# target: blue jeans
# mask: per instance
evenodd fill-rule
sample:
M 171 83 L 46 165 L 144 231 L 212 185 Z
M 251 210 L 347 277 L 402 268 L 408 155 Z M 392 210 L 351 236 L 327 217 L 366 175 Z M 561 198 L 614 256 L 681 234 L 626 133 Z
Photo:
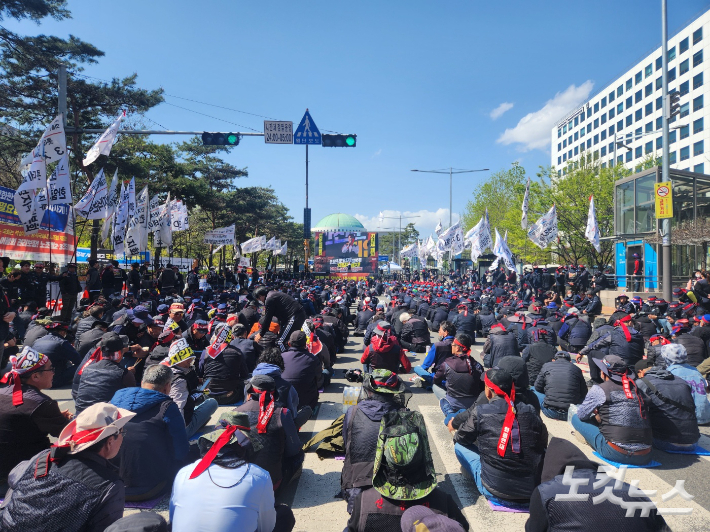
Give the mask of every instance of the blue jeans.
M 462 409 L 458 410 L 451 409 L 451 411 L 447 413 L 445 411 L 444 426 L 448 426 L 450 420 L 451 420 L 457 415 L 462 412 L 466 412 L 467 410 L 466 409 Z M 442 411 L 445 409 L 441 401 L 440 404 Z M 451 406 L 449 405 L 447 400 L 447 405 Z M 441 400 L 444 401 L 446 400 Z
M 482 483 L 481 473 L 482 468 L 480 452 L 476 445 L 465 446 L 455 442 L 455 453 L 457 458 L 462 466 L 473 478 L 479 493 L 489 500 L 496 504 L 507 506 L 526 508 L 530 505 L 524 504 L 516 503 L 498 498 L 488 491 Z
M 424 379 L 426 388 L 432 389 L 433 381 L 433 375 L 424 368 L 424 367 L 420 365 L 414 367 L 413 370 L 415 374 Z
M 190 438 L 200 430 L 210 419 L 218 407 L 217 401 L 213 398 L 206 398 L 204 402 L 203 402 L 194 409 L 192 418 L 190 422 L 186 427 L 187 437 Z
M 644 455 L 627 455 L 620 452 L 608 445 L 607 441 L 600 431 L 599 427 L 591 423 L 584 422 L 575 414 L 571 419 L 571 424 L 578 433 L 582 435 L 589 445 L 599 453 L 602 457 L 615 462 L 632 465 L 645 465 L 651 461 L 651 452 Z
M 437 399 L 441 400 L 445 398 L 446 396 L 446 389 L 443 387 L 439 385 L 432 385 L 432 390 Z
M 541 406 L 541 410 L 543 414 L 552 419 L 556 419 L 566 421 L 567 419 L 567 411 L 560 411 L 545 407 L 543 403 L 546 395 L 542 393 L 531 387 L 531 391 L 538 397 Z

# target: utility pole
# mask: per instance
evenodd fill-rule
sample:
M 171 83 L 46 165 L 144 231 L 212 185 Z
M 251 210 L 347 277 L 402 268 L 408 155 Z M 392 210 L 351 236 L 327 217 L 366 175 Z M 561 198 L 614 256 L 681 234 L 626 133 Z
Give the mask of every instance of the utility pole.
M 408 219 L 422 217 L 418 215 L 408 216 L 403 216 L 401 215 L 394 217 L 386 217 L 382 216 L 381 219 L 390 219 L 399 220 L 399 232 L 398 243 L 399 249 L 397 252 L 397 262 L 401 267 L 401 228 L 402 218 Z M 393 237 L 393 247 L 392 254 L 394 259 L 395 252 L 394 241 L 394 234 Z
M 662 182 L 670 182 L 669 141 L 669 118 L 670 108 L 668 94 L 668 44 L 667 15 L 667 0 L 662 0 L 662 89 L 663 107 L 662 130 Z M 662 238 L 662 264 L 663 268 L 662 279 L 662 287 L 663 297 L 667 302 L 672 302 L 672 269 L 670 219 L 666 218 L 662 220 L 661 234 Z

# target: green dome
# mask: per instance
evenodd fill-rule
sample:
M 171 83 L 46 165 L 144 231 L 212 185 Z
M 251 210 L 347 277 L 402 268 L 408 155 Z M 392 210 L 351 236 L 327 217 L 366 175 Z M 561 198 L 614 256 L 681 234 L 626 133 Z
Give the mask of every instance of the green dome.
M 327 216 L 319 221 L 312 229 L 312 231 L 317 232 L 346 231 L 366 231 L 366 230 L 362 223 L 352 216 L 344 213 L 336 213 Z

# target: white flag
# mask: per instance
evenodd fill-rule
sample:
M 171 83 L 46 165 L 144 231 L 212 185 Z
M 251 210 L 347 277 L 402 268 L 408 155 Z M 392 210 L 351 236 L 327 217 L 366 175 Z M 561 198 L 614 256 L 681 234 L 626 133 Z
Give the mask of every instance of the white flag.
M 527 218 L 528 212 L 529 201 L 530 183 L 530 179 L 528 178 L 525 190 L 522 206 L 522 214 L 521 225 L 523 229 L 527 229 L 528 225 L 528 216 Z
M 275 250 L 276 241 L 275 237 L 273 237 L 269 240 L 268 240 L 264 248 L 266 250 Z
M 32 151 L 32 161 L 29 167 L 22 171 L 23 181 L 17 190 L 18 192 L 28 190 L 33 190 L 46 187 L 46 182 L 47 178 L 46 173 L 46 164 L 44 156 L 43 145 L 39 145 Z
M 185 230 L 189 230 L 189 215 L 187 205 L 183 203 L 182 206 L 181 214 L 182 220 L 182 229 Z
M 44 151 L 45 162 L 54 162 L 63 158 L 67 155 L 66 142 L 63 120 L 63 114 L 60 113 L 47 127 L 40 140 L 38 145 L 43 145 Z M 63 203 L 71 203 L 71 199 L 69 201 Z
M 102 226 L 101 233 L 101 241 L 102 243 L 106 241 L 108 237 L 110 229 L 113 225 L 115 213 L 111 213 L 104 221 Z
M 503 260 L 507 268 L 511 270 L 515 270 L 515 264 L 512 255 L 512 253 L 508 247 L 506 241 L 500 235 L 497 229 L 495 231 L 495 241 L 493 249 L 493 252 L 498 258 Z M 497 260 L 496 263 L 497 266 Z
M 122 111 L 117 118 L 111 125 L 99 138 L 89 151 L 83 161 L 83 165 L 87 166 L 94 162 L 101 154 L 105 155 L 109 155 L 117 134 L 122 119 L 125 118 L 125 111 Z
M 214 255 L 218 253 L 224 246 L 224 244 L 222 244 L 213 250 L 212 255 Z
M 487 248 L 492 248 L 493 244 L 490 231 L 490 226 L 488 218 L 487 208 L 484 215 L 481 219 L 466 235 L 466 241 L 470 243 L 471 247 L 471 258 L 475 263 Z
M 33 190 L 17 190 L 14 195 L 14 206 L 19 218 L 20 218 L 21 222 L 25 223 L 30 220 L 35 213 L 36 209 L 35 194 Z
M 124 246 L 126 227 L 128 220 L 128 210 L 129 198 L 128 189 L 123 182 L 121 183 L 120 202 L 115 216 L 112 235 L 114 253 L 117 255 L 124 255 Z
M 437 242 L 437 251 L 441 254 L 447 251 L 451 251 L 453 255 L 457 255 L 463 251 L 464 247 L 464 243 L 463 232 L 459 222 L 457 222 L 439 235 L 439 238 Z
M 596 214 L 593 196 L 590 196 L 590 205 L 589 207 L 587 224 L 585 232 L 585 236 L 594 247 L 597 252 L 600 252 L 600 232 L 596 217 Z
M 107 218 L 116 212 L 121 199 L 120 195 L 120 191 L 118 189 L 118 175 L 116 170 L 113 177 L 107 194 L 106 215 Z
M 169 192 L 166 201 L 160 209 L 159 218 L 159 224 L 157 229 L 154 233 L 154 246 L 156 247 L 169 248 L 172 244 L 172 230 L 170 204 L 170 194 Z
M 149 208 L 150 215 L 148 228 L 151 233 L 158 229 L 160 221 L 160 212 L 161 208 L 159 198 L 157 194 L 152 197 L 150 201 Z
M 442 231 L 442 225 L 440 219 L 435 229 L 435 233 L 436 233 L 438 237 Z
M 136 204 L 135 183 L 135 178 L 132 178 L 129 184 L 128 189 L 128 221 L 135 215 Z
M 147 247 L 147 239 L 148 213 L 147 213 L 149 201 L 148 187 L 146 185 L 136 198 L 136 203 L 135 212 L 129 223 L 125 239 L 129 255 L 138 255 L 141 251 L 145 251 Z
M 74 207 L 75 212 L 86 219 L 102 219 L 106 217 L 106 210 L 108 198 L 106 177 L 102 168 L 90 185 L 86 193 Z
M 543 249 L 557 238 L 558 230 L 556 211 L 554 204 L 553 207 L 534 224 L 528 229 L 528 237 L 537 245 L 542 249 Z
M 49 204 L 53 205 L 62 204 L 70 204 L 73 202 L 70 183 L 70 171 L 68 155 L 65 154 L 59 161 L 48 181 L 49 187 Z
M 274 252 L 274 255 L 286 255 L 287 253 L 287 242 L 283 242 L 285 243 L 278 249 Z
M 170 210 L 170 215 L 172 227 L 172 231 L 175 232 L 184 230 L 183 223 L 184 218 L 182 211 L 182 200 L 172 200 Z

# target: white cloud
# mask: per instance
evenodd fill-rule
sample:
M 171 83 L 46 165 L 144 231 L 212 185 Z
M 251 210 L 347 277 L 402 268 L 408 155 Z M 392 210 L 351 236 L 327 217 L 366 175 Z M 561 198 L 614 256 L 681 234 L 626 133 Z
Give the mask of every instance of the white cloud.
M 506 102 L 500 103 L 500 105 L 490 112 L 490 119 L 495 120 L 514 107 L 514 103 Z
M 384 210 L 382 212 L 385 218 L 381 223 L 377 213 L 372 216 L 368 216 L 361 214 L 356 214 L 353 216 L 362 223 L 368 231 L 390 232 L 391 228 L 398 230 L 399 226 L 399 216 L 402 215 L 402 225 L 403 229 L 409 222 L 414 223 L 415 227 L 420 232 L 420 238 L 428 238 L 429 234 L 434 234 L 434 230 L 440 220 L 443 227 L 448 227 L 449 217 L 449 208 L 442 208 L 435 211 L 422 210 L 416 211 L 406 211 Z M 453 213 L 453 224 L 459 220 L 459 214 Z
M 593 82 L 589 80 L 578 86 L 572 85 L 562 92 L 558 93 L 539 110 L 523 117 L 514 128 L 505 130 L 496 142 L 507 145 L 515 143 L 520 145 L 521 151 L 528 151 L 534 149 L 546 149 L 550 143 L 551 137 L 551 131 L 557 122 L 587 99 L 593 88 Z
M 382 150 L 380 147 L 372 156 L 372 158 L 374 158 L 380 156 L 382 152 Z

